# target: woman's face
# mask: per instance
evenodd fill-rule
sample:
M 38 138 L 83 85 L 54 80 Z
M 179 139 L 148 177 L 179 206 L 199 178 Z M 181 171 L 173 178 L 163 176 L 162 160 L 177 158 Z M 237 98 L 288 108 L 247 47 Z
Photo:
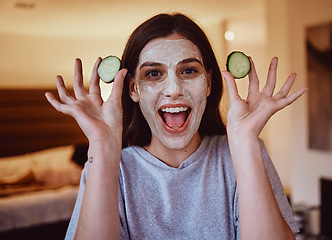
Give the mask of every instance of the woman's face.
M 138 66 L 131 86 L 131 96 L 134 101 L 139 103 L 142 112 L 151 130 L 152 134 L 151 145 L 157 140 L 170 149 L 182 149 L 187 146 L 194 136 L 198 134 L 198 130 L 206 105 L 207 97 L 210 92 L 210 80 L 203 66 L 203 61 L 199 49 L 189 40 L 178 34 L 174 34 L 168 37 L 155 39 L 151 41 L 145 46 L 140 54 Z

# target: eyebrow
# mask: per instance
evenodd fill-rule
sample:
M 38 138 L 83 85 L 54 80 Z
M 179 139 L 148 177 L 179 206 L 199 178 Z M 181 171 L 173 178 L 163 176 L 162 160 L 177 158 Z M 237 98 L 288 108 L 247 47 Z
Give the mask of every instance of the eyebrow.
M 185 59 L 179 62 L 178 65 L 183 64 L 191 63 L 192 62 L 196 62 L 203 66 L 203 65 L 200 60 L 199 60 L 196 58 L 187 58 L 189 59 Z
M 160 66 L 163 64 L 156 62 L 145 62 L 138 68 L 141 69 L 144 67 L 149 66 L 147 67 L 156 66 Z
M 196 62 L 203 66 L 203 65 L 200 60 L 199 60 L 196 58 L 187 58 L 189 59 L 185 59 L 179 62 L 177 65 L 185 64 L 193 62 Z M 138 68 L 141 69 L 145 67 L 150 67 L 159 66 L 163 65 L 163 64 L 156 62 L 145 62 Z

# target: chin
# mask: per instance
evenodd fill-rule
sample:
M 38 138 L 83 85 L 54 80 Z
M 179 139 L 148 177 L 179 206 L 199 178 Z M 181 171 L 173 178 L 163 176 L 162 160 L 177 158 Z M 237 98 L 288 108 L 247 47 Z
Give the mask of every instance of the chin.
M 182 136 L 178 136 L 174 135 L 169 137 L 163 137 L 159 138 L 163 145 L 172 150 L 180 150 L 186 148 L 194 138 L 195 134 L 190 134 L 189 132 L 189 134 Z

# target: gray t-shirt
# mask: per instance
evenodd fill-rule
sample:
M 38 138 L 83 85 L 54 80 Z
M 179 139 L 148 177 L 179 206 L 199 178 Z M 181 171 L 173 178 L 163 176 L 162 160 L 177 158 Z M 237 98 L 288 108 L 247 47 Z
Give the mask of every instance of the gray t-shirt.
M 239 222 L 236 179 L 226 136 L 206 136 L 196 151 L 177 168 L 170 167 L 153 156 L 141 147 L 133 146 L 123 149 L 120 166 L 119 189 L 119 204 L 121 224 L 121 239 L 164 239 L 182 239 L 239 239 Z M 298 229 L 278 175 L 266 151 L 264 144 L 262 143 L 264 161 L 274 193 L 283 216 L 289 225 L 293 232 L 298 232 Z M 66 239 L 72 239 L 75 233 L 81 205 L 87 173 L 87 164 L 82 173 L 80 188 L 76 204 L 67 232 Z

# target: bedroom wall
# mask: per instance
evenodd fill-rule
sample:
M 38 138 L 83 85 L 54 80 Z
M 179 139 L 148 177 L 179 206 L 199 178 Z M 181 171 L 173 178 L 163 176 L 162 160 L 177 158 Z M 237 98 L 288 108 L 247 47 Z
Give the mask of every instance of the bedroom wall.
M 55 76 L 61 73 L 69 87 L 72 85 L 73 79 L 74 60 L 77 57 L 81 58 L 83 62 L 84 80 L 86 85 L 88 83 L 93 66 L 98 56 L 102 57 L 111 54 L 121 56 L 125 41 L 121 38 L 104 39 L 74 38 L 55 36 L 46 36 L 20 35 L 16 34 L 0 33 L 0 74 L 1 72 L 0 85 L 1 88 L 36 88 L 55 87 Z M 110 85 L 103 84 L 103 94 L 107 94 L 110 89 Z M 122 37 L 127 39 L 127 36 Z
M 294 146 L 292 153 L 294 170 L 293 175 L 294 201 L 298 202 L 303 201 L 315 205 L 320 204 L 319 180 L 322 176 L 332 178 L 332 152 L 317 151 L 308 149 L 308 100 L 308 94 L 303 102 L 303 105 L 299 105 L 291 115 L 292 123 L 292 141 L 300 143 Z M 291 62 L 295 69 L 300 72 L 306 82 L 307 80 L 306 64 L 305 43 L 305 27 L 313 25 L 332 21 L 332 2 L 327 0 L 321 1 L 319 5 L 317 2 L 307 0 L 303 1 L 299 0 L 290 1 L 290 11 L 289 11 L 291 26 L 291 39 L 290 44 Z M 298 12 L 298 6 L 303 6 L 303 10 Z M 305 121 L 301 121 L 301 116 L 305 116 Z M 302 62 L 297 60 L 302 58 Z
M 299 101 L 271 120 L 268 130 L 269 142 L 271 147 L 271 154 L 277 156 L 282 156 L 287 160 L 287 164 L 290 168 L 290 178 L 291 194 L 293 203 L 304 203 L 310 205 L 316 206 L 320 204 L 319 179 L 323 176 L 332 178 L 332 152 L 327 152 L 308 149 L 308 100 L 308 94 L 305 94 Z M 278 54 L 283 61 L 279 64 L 279 79 L 284 79 L 292 70 L 298 74 L 296 86 L 294 87 L 307 86 L 306 58 L 305 43 L 305 31 L 306 27 L 332 20 L 332 2 L 328 0 L 321 0 L 318 5 L 316 1 L 306 0 L 266 0 L 266 15 L 268 34 L 268 54 L 271 56 Z

